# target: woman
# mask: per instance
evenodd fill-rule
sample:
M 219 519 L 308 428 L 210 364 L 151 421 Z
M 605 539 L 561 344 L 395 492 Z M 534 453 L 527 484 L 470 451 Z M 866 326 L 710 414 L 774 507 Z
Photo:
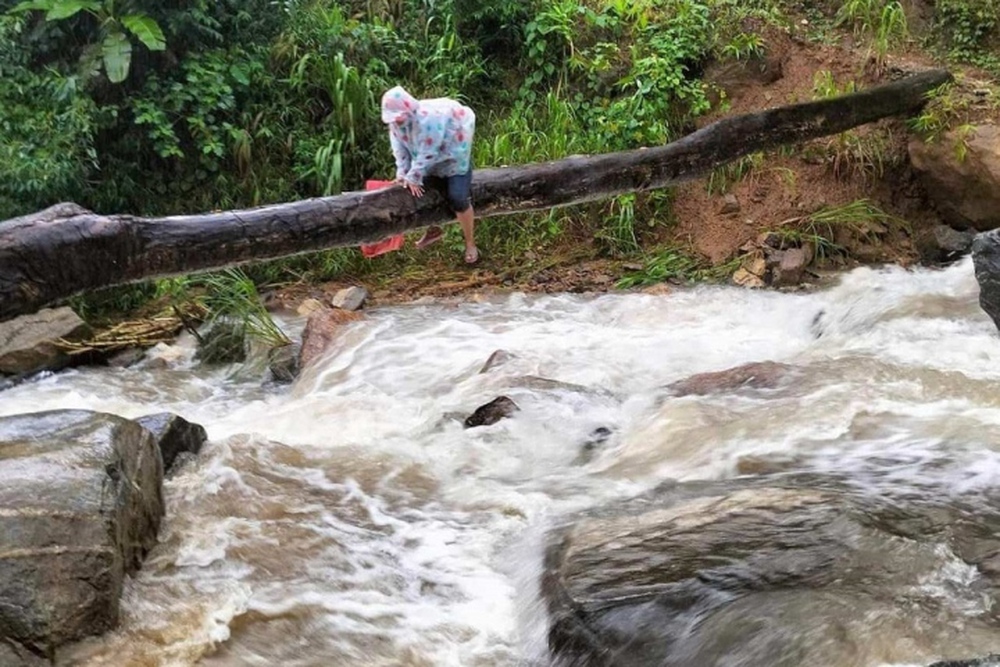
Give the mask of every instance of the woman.
M 449 98 L 417 100 L 401 87 L 396 86 L 382 96 L 381 109 L 382 120 L 389 128 L 390 141 L 396 164 L 396 180 L 418 198 L 424 195 L 424 177 L 429 176 L 441 177 L 447 181 L 447 199 L 461 226 L 465 241 L 465 261 L 471 265 L 478 261 L 478 251 L 474 241 L 474 213 L 471 201 L 472 166 L 471 150 L 475 124 L 475 113 L 471 109 Z M 443 232 L 439 226 L 431 226 L 416 244 L 418 248 L 425 248 L 441 239 Z

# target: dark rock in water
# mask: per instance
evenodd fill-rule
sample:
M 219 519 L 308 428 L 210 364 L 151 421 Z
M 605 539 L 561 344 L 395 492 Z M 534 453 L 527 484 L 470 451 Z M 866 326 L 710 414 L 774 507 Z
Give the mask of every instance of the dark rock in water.
M 595 429 L 589 434 L 587 440 L 582 444 L 579 456 L 574 463 L 578 465 L 584 464 L 590 461 L 596 451 L 610 439 L 613 434 L 611 429 L 602 426 Z
M 241 363 L 246 360 L 247 335 L 245 326 L 242 322 L 228 318 L 220 318 L 211 323 L 205 332 L 201 336 L 199 347 L 195 355 L 198 360 L 208 364 L 218 364 Z
M 966 660 L 944 661 L 933 663 L 928 667 L 1000 667 L 1000 654 L 996 655 L 992 655 L 981 658 Z
M 598 427 L 591 432 L 583 446 L 584 449 L 591 450 L 606 442 L 611 437 L 612 433 L 611 429 L 604 427 Z
M 975 275 L 980 287 L 979 303 L 982 308 L 1000 329 L 1000 230 L 995 230 L 977 235 L 972 244 L 972 253 L 975 271 Z
M 107 360 L 107 365 L 116 368 L 127 368 L 133 366 L 144 358 L 146 354 L 145 350 L 141 348 L 128 348 L 112 354 Z
M 80 410 L 60 410 L 0 418 L 0 640 L 0 655 L 19 651 L 50 658 L 60 645 L 114 628 L 118 622 L 120 595 L 124 576 L 138 568 L 149 549 L 156 544 L 158 527 L 164 511 L 162 495 L 163 463 L 151 432 L 133 421 L 112 415 Z
M 5 667 L 50 667 L 52 663 L 49 659 L 31 652 L 24 647 L 13 641 L 8 638 L 0 636 L 0 666 Z
M 985 632 L 993 621 L 988 611 L 998 598 L 999 582 L 978 580 L 969 586 L 957 583 L 960 598 L 946 603 L 936 591 L 917 588 L 913 582 L 935 580 L 951 568 L 974 566 L 999 546 L 994 534 L 1000 519 L 995 513 L 962 519 L 968 508 L 947 505 L 902 507 L 890 501 L 863 494 L 814 475 L 777 475 L 772 478 L 669 484 L 639 498 L 591 511 L 549 534 L 541 591 L 549 614 L 549 647 L 555 664 L 577 667 L 673 667 L 735 665 L 791 667 L 858 663 L 857 647 L 882 640 L 886 650 L 914 650 L 907 637 L 920 637 L 923 646 L 960 647 L 965 633 Z M 969 604 L 982 609 L 978 616 L 969 611 Z
M 279 347 L 271 348 L 268 352 L 268 364 L 271 375 L 275 382 L 284 383 L 292 383 L 299 373 L 299 359 L 301 352 L 301 344 L 290 344 Z
M 70 358 L 55 343 L 60 338 L 70 339 L 79 338 L 88 331 L 87 325 L 71 308 L 61 307 L 53 309 L 44 309 L 32 314 L 22 316 L 0 323 L 0 373 L 16 375 L 35 372 L 41 370 L 58 370 L 69 364 Z
M 765 389 L 773 389 L 783 384 L 794 367 L 780 363 L 766 361 L 764 362 L 754 362 L 722 371 L 697 374 L 667 386 L 676 396 L 703 395 L 725 391 L 731 391 L 742 388 Z
M 479 372 L 481 374 L 486 373 L 505 364 L 511 360 L 516 358 L 516 355 L 501 349 L 498 349 L 491 354 Z
M 501 396 L 479 407 L 465 420 L 464 425 L 467 428 L 492 425 L 505 418 L 509 417 L 520 409 L 513 400 L 505 396 Z
M 161 454 L 165 472 L 170 471 L 177 457 L 184 452 L 197 454 L 207 439 L 207 433 L 203 426 L 188 421 L 179 416 L 172 413 L 159 413 L 142 417 L 135 420 L 153 434 Z
M 825 320 L 826 310 L 821 310 L 816 313 L 810 325 L 810 330 L 815 338 L 821 338 L 825 332 Z
M 936 243 L 941 252 L 941 260 L 948 260 L 954 259 L 970 251 L 975 234 L 969 231 L 960 231 L 946 225 L 936 225 L 932 231 Z
M 33 374 L 5 375 L 0 374 L 0 392 L 17 386 L 29 378 Z

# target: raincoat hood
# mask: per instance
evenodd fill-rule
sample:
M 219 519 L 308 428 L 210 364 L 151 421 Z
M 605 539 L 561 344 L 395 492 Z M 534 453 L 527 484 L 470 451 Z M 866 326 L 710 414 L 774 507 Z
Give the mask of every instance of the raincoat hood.
M 400 120 L 406 120 L 412 118 L 418 110 L 420 105 L 419 101 L 400 86 L 396 86 L 385 93 L 382 98 L 381 105 L 381 117 L 384 124 L 393 124 Z

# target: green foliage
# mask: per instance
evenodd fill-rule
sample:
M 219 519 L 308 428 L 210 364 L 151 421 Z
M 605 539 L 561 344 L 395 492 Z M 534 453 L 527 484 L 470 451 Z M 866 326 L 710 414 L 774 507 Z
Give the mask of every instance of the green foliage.
M 135 284 L 119 286 L 96 291 L 90 292 L 70 298 L 68 302 L 72 309 L 89 324 L 94 326 L 131 312 L 143 306 L 157 295 L 157 285 L 149 281 Z
M 52 70 L 36 72 L 26 66 L 24 54 L 12 48 L 25 29 L 24 18 L 0 15 L 0 145 L 0 219 L 26 213 L 62 201 L 77 198 L 96 166 L 96 104 L 78 88 L 78 79 Z
M 716 168 L 710 174 L 706 182 L 706 190 L 712 194 L 722 194 L 728 192 L 732 185 L 746 178 L 762 166 L 766 155 L 762 152 L 758 152 L 743 157 L 739 159 Z
M 837 23 L 850 25 L 856 34 L 870 36 L 872 50 L 877 66 L 880 68 L 890 48 L 897 46 L 908 38 L 908 26 L 905 13 L 899 0 L 846 0 L 837 13 Z
M 1000 67 L 996 51 L 998 28 L 1000 24 L 1000 4 L 995 0 L 936 0 L 935 5 L 934 22 L 936 31 L 951 57 L 957 60 L 995 69 Z
M 681 248 L 677 247 L 669 247 L 649 257 L 639 271 L 635 271 L 618 280 L 614 285 L 619 289 L 629 289 L 635 287 L 643 287 L 671 280 L 677 280 L 685 282 L 697 279 L 704 276 L 705 266 L 701 261 L 693 257 Z
M 146 13 L 119 14 L 116 10 L 114 0 L 27 0 L 18 4 L 10 12 L 17 13 L 32 11 L 45 12 L 44 21 L 56 21 L 70 19 L 83 12 L 92 16 L 98 26 L 94 41 L 85 47 L 82 59 L 85 65 L 85 71 L 93 71 L 93 62 L 99 57 L 111 83 L 121 83 L 128 77 L 132 59 L 132 45 L 129 34 L 151 51 L 164 51 L 166 44 L 164 34 L 158 23 Z
M 242 329 L 250 339 L 259 341 L 271 347 L 283 346 L 292 342 L 278 326 L 264 307 L 254 282 L 240 269 L 230 269 L 223 272 L 206 276 L 202 281 L 207 291 L 203 301 L 210 312 L 212 321 L 226 320 L 239 323 Z
M 887 167 L 897 163 L 900 156 L 894 152 L 894 144 L 891 130 L 884 125 L 873 128 L 846 131 L 823 141 L 823 156 L 836 175 L 842 178 L 874 179 L 882 177 Z M 824 99 L 855 92 L 856 86 L 853 81 L 849 81 L 842 86 L 837 83 L 829 70 L 821 70 L 814 75 L 813 99 Z
M 813 81 L 813 99 L 826 99 L 856 92 L 856 85 L 854 81 L 849 81 L 842 86 L 837 83 L 831 71 L 827 70 L 821 70 L 815 73 Z
M 847 254 L 847 250 L 840 240 L 845 236 L 857 240 L 861 240 L 873 245 L 878 243 L 880 238 L 890 232 L 910 231 L 906 221 L 885 212 L 867 199 L 860 199 L 841 206 L 830 206 L 824 207 L 806 216 L 792 220 L 776 232 L 779 236 L 796 245 L 807 242 L 812 244 L 818 257 L 822 259 Z
M 938 141 L 949 130 L 956 130 L 956 155 L 960 160 L 964 159 L 967 139 L 974 125 L 973 117 L 984 110 L 993 111 L 1000 109 L 1000 99 L 997 95 L 999 91 L 994 87 L 987 86 L 983 88 L 987 93 L 984 99 L 968 90 L 968 85 L 959 77 L 957 81 L 945 84 L 927 94 L 927 102 L 918 114 L 908 120 L 908 126 L 926 142 Z

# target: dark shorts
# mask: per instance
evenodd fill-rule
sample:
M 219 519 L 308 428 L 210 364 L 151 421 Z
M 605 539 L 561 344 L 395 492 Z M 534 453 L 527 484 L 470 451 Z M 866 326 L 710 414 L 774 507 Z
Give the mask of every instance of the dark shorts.
M 448 177 L 439 177 L 435 179 L 442 185 L 441 189 L 445 192 L 448 203 L 451 209 L 456 213 L 461 213 L 468 209 L 471 205 L 471 189 L 473 168 L 470 162 L 469 170 L 466 173 Z

